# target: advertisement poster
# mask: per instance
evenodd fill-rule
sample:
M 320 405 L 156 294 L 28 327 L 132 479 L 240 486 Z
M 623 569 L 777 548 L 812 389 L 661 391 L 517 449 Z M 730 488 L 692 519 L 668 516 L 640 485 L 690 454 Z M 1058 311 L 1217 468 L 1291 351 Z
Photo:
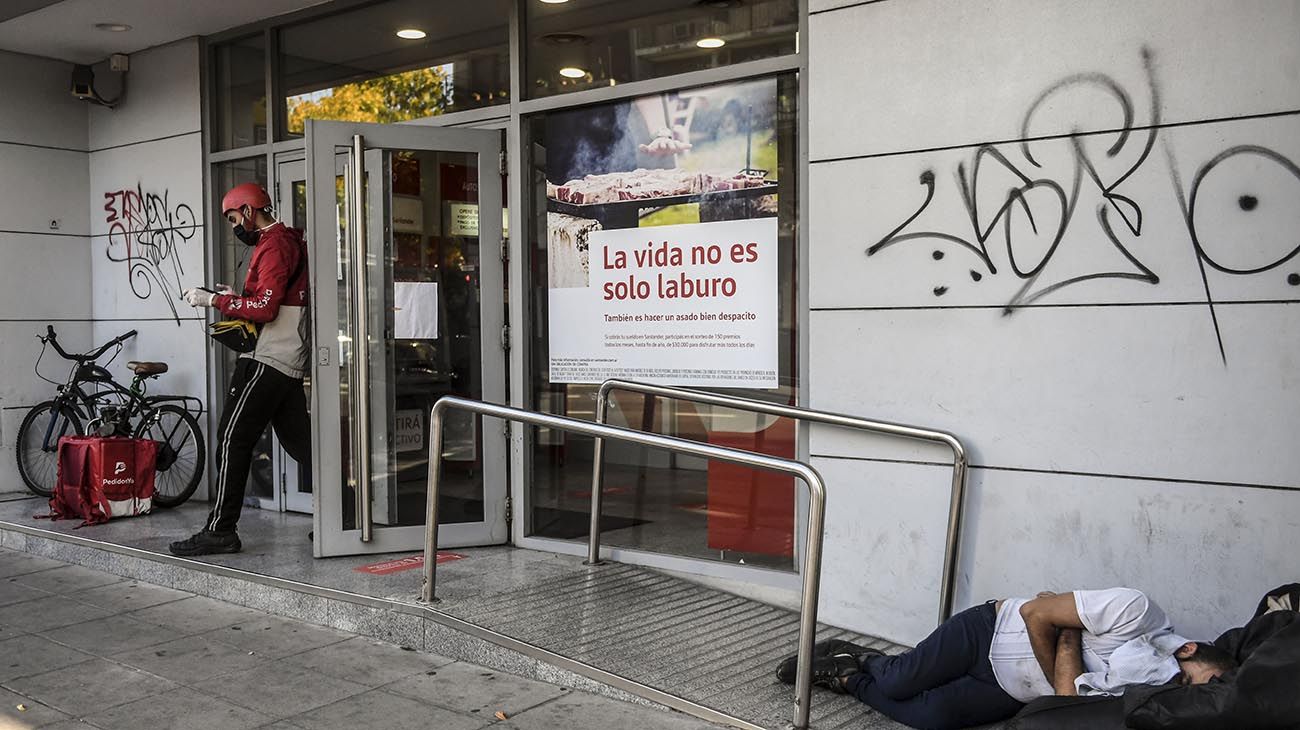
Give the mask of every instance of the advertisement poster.
M 775 113 L 777 92 L 775 80 L 761 80 L 644 97 L 549 115 L 546 128 L 549 373 L 551 383 L 598 383 L 610 377 L 696 387 L 776 388 L 778 384 L 778 244 Z

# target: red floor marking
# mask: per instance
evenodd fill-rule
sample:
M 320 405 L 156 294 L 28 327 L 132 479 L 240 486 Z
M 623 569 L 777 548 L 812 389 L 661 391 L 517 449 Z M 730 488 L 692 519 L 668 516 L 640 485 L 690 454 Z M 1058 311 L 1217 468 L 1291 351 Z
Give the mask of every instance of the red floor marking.
M 365 565 L 354 568 L 354 572 L 361 572 L 376 575 L 384 575 L 424 567 L 424 555 L 416 555 L 407 557 Z M 447 552 L 437 552 L 436 564 L 441 564 L 466 558 L 468 556 L 460 554 Z

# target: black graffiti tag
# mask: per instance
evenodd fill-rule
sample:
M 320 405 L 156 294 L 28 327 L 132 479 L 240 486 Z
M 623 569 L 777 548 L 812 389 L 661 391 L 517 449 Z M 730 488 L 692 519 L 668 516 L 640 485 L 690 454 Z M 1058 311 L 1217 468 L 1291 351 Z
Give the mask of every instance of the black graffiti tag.
M 180 293 L 183 268 L 177 249 L 197 234 L 197 220 L 191 207 L 186 203 L 170 204 L 168 190 L 161 193 L 146 193 L 140 184 L 134 189 L 124 189 L 104 193 L 106 218 L 109 228 L 107 259 L 126 264 L 128 282 L 132 292 L 139 299 L 148 300 L 156 290 L 160 291 L 178 325 L 181 319 L 175 303 Z
M 956 185 L 970 230 L 909 230 L 935 199 L 936 172 L 926 168 L 918 178 L 926 193 L 919 207 L 897 227 L 865 249 L 868 257 L 907 241 L 927 240 L 968 252 L 978 260 L 969 271 L 972 281 L 979 284 L 986 275 L 998 275 L 1002 253 L 989 245 L 999 231 L 1011 273 L 1023 282 L 1002 310 L 1007 314 L 1075 284 L 1095 279 L 1122 279 L 1158 286 L 1161 277 L 1121 241 L 1115 230 L 1116 217 L 1133 237 L 1143 236 L 1143 209 L 1139 201 L 1120 192 L 1121 187 L 1150 160 L 1161 126 L 1161 103 L 1151 51 L 1143 48 L 1142 57 L 1148 85 L 1150 116 L 1141 127 L 1135 125 L 1134 103 L 1128 92 L 1111 77 L 1098 73 L 1074 74 L 1053 84 L 1036 96 L 1022 119 L 1018 149 L 1024 161 L 1017 164 L 995 144 L 977 146 L 969 165 L 964 161 L 956 165 Z M 1184 191 L 1173 157 L 1166 147 L 1172 182 L 1204 280 L 1207 304 L 1213 316 L 1214 302 L 1204 275 L 1205 266 L 1230 275 L 1251 275 L 1273 270 L 1300 256 L 1300 245 L 1289 226 L 1276 226 L 1262 242 L 1255 232 L 1255 260 L 1239 263 L 1240 247 L 1232 246 L 1241 231 L 1223 231 L 1222 198 L 1234 194 L 1236 207 L 1243 215 L 1259 214 L 1267 171 L 1295 183 L 1293 194 L 1300 191 L 1300 166 L 1277 152 L 1254 144 L 1225 149 L 1195 171 L 1189 192 Z M 1128 270 L 1095 270 L 1040 286 L 1037 284 L 1073 226 L 1079 225 L 1076 213 L 1085 182 L 1101 196 L 1094 215 L 1104 240 L 1130 264 Z M 1120 121 L 1106 133 L 1075 133 L 1033 137 L 1033 121 L 1050 107 L 1049 100 L 1084 89 L 1097 91 L 1115 103 Z M 1005 190 L 990 217 L 979 203 L 980 180 L 991 170 L 1010 174 L 1016 183 Z M 1259 189 L 1241 189 L 1241 178 L 1215 174 L 1223 167 L 1248 157 L 1255 165 L 1245 179 L 1257 179 Z M 1046 145 L 1068 145 L 1069 167 L 1049 175 L 1042 161 Z M 1089 150 L 1085 142 L 1102 134 L 1115 136 L 1102 157 Z M 1217 203 L 1215 215 L 1198 215 L 1197 203 L 1211 196 Z M 1017 235 L 1013 222 L 1022 214 L 1031 236 Z M 1226 364 L 1218 321 L 1213 317 L 1216 338 Z M 1300 273 L 1292 272 L 1285 280 L 1300 287 Z M 944 296 L 950 289 L 942 285 L 932 288 L 934 296 Z M 934 259 L 943 259 L 943 251 L 935 250 Z M 1300 198 L 1284 205 L 1300 206 Z

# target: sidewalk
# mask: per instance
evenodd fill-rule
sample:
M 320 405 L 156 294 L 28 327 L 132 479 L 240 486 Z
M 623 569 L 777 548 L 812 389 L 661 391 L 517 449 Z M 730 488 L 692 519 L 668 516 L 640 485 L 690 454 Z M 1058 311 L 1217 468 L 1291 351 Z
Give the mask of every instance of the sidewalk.
M 506 674 L 431 654 L 407 650 L 336 630 L 264 614 L 255 610 L 0 548 L 0 730 L 96 728 L 134 730 L 141 728 L 318 730 L 366 728 L 472 730 L 488 727 L 505 730 L 638 728 L 676 730 L 704 730 L 715 726 L 681 714 L 659 711 Z

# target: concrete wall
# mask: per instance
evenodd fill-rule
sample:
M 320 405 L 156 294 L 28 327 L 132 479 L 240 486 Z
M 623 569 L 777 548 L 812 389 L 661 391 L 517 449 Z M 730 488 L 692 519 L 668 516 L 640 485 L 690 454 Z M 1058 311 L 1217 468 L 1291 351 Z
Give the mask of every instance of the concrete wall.
M 89 161 L 90 261 L 96 341 L 104 341 L 134 328 L 139 332 L 114 365 L 114 373 L 126 382 L 131 376 L 123 364 L 129 360 L 160 360 L 169 363 L 170 370 L 149 385 L 153 393 L 193 395 L 207 401 L 207 341 L 203 313 L 188 306 L 179 298 L 183 289 L 207 282 L 203 211 L 203 177 L 199 56 L 198 40 L 187 39 L 131 55 L 127 99 L 115 109 L 92 107 L 89 111 Z
M 194 395 L 207 400 L 207 342 L 203 317 L 180 300 L 181 289 L 207 281 L 204 244 L 199 46 L 193 38 L 132 55 L 126 100 L 113 110 L 76 101 L 68 92 L 70 64 L 0 52 L 0 188 L 0 374 L 0 439 L 8 459 L 0 470 L 0 492 L 23 490 L 12 461 L 12 443 L 26 408 L 53 395 L 53 386 L 40 381 L 31 371 L 40 347 L 32 336 L 54 323 L 66 350 L 82 351 L 134 328 L 140 332 L 109 367 L 122 382 L 129 382 L 128 360 L 163 360 L 172 370 L 152 384 L 152 392 Z M 68 372 L 64 362 L 53 356 L 42 361 L 42 373 L 61 382 Z
M 0 52 L 0 164 L 0 374 L 0 443 L 5 458 L 0 467 L 0 493 L 25 490 L 13 464 L 13 448 L 18 426 L 29 407 L 54 395 L 54 387 L 40 380 L 32 370 L 41 348 L 34 336 L 53 323 L 66 349 L 84 349 L 90 345 L 92 312 L 89 249 L 90 215 L 85 203 L 88 193 L 88 140 L 86 108 L 68 93 L 71 64 Z M 41 373 L 61 383 L 66 377 L 69 365 L 51 352 L 41 363 Z
M 1207 0 L 985 0 L 980 2 L 811 0 L 810 39 L 810 397 L 812 406 L 947 429 L 967 440 L 973 461 L 957 607 L 992 597 L 1115 585 L 1141 587 L 1164 605 L 1184 634 L 1206 638 L 1247 619 L 1263 591 L 1296 578 L 1290 537 L 1300 532 L 1300 369 L 1300 238 L 1300 1 L 1276 0 L 1229 4 Z M 810 440 L 815 463 L 830 483 L 823 617 L 831 622 L 914 642 L 934 625 L 950 475 L 943 449 L 893 444 L 817 429 Z

